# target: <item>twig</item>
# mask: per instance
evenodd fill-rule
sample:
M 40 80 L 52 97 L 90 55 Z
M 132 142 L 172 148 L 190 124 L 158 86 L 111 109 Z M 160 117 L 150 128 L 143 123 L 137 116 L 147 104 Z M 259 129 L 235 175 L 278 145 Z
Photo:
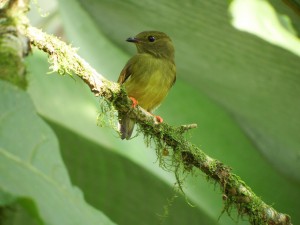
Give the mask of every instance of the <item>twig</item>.
M 42 31 L 32 27 L 28 27 L 26 34 L 33 45 L 48 54 L 51 65 L 51 69 L 60 73 L 73 73 L 79 76 L 90 88 L 93 93 L 97 96 L 101 96 L 113 104 L 119 113 L 125 113 L 136 120 L 144 134 L 151 137 L 159 147 L 167 147 L 172 149 L 178 163 L 184 166 L 184 171 L 189 171 L 195 168 L 200 170 L 205 173 L 208 177 L 218 183 L 223 193 L 223 199 L 225 203 L 224 210 L 228 212 L 234 206 L 238 211 L 240 216 L 249 215 L 249 223 L 257 225 L 263 224 L 282 225 L 292 225 L 291 220 L 289 216 L 278 212 L 255 195 L 249 187 L 236 175 L 231 172 L 230 168 L 219 161 L 208 156 L 201 150 L 185 139 L 182 133 L 186 130 L 196 127 L 193 125 L 189 125 L 179 128 L 174 128 L 165 123 L 157 125 L 152 115 L 148 113 L 140 107 L 133 109 L 130 107 L 131 103 L 123 89 L 116 83 L 109 81 L 99 74 L 82 59 L 77 54 L 75 49 L 61 41 L 56 37 L 43 33 Z
M 192 129 L 193 129 L 197 128 L 197 124 L 190 124 L 186 125 L 182 125 L 176 129 L 178 129 L 178 132 L 183 133 Z

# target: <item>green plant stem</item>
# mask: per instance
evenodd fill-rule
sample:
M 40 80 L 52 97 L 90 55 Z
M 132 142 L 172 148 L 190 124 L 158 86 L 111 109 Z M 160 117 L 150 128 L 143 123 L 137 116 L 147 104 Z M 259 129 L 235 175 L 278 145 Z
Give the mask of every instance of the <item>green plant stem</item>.
M 236 208 L 240 216 L 248 215 L 250 224 L 258 225 L 265 224 L 292 225 L 291 220 L 289 216 L 278 212 L 270 206 L 265 203 L 258 197 L 253 192 L 239 177 L 231 172 L 230 168 L 219 161 L 208 156 L 200 149 L 188 141 L 184 138 L 182 128 L 175 128 L 165 123 L 158 124 L 153 116 L 140 107 L 131 108 L 131 102 L 128 98 L 124 90 L 116 83 L 109 81 L 105 77 L 98 73 L 76 53 L 76 50 L 62 41 L 55 37 L 42 32 L 42 31 L 33 27 L 28 27 L 25 33 L 30 40 L 31 44 L 48 54 L 52 70 L 61 74 L 65 73 L 78 75 L 90 88 L 95 95 L 103 97 L 114 106 L 118 113 L 125 114 L 135 119 L 144 135 L 154 141 L 157 149 L 161 149 L 168 148 L 173 150 L 174 159 L 177 165 L 174 171 L 178 171 L 178 168 L 182 168 L 184 172 L 188 172 L 194 169 L 199 169 L 204 173 L 212 180 L 219 184 L 223 193 L 222 197 L 225 204 L 224 211 L 229 212 L 232 207 Z

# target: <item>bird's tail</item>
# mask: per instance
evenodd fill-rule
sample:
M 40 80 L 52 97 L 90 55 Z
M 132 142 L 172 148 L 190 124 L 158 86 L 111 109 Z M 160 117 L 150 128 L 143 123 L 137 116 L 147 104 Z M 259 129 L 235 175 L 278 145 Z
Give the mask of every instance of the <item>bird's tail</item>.
M 119 129 L 121 134 L 121 139 L 125 139 L 126 138 L 127 140 L 130 139 L 131 136 L 134 128 L 135 123 L 136 122 L 128 117 L 123 117 L 119 119 L 119 123 L 120 125 Z

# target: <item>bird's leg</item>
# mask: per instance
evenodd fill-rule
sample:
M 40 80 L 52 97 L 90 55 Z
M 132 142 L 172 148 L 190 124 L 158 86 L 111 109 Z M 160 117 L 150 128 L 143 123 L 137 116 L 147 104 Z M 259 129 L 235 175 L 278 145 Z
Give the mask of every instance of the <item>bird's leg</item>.
M 157 122 L 160 123 L 164 122 L 163 121 L 163 118 L 157 115 L 152 114 L 154 113 L 149 112 L 151 115 L 155 117 Z
M 133 97 L 128 97 L 131 99 L 132 103 L 132 108 L 134 108 L 138 105 L 138 101 Z
M 163 122 L 163 118 L 159 116 L 156 115 L 155 117 L 158 123 L 162 123 Z

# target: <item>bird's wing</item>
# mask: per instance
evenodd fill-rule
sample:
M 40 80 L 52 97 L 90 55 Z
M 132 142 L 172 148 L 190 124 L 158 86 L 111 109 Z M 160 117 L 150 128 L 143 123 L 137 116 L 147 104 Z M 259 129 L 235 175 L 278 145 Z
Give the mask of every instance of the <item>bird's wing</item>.
M 120 74 L 117 82 L 120 84 L 123 84 L 130 75 L 131 74 L 130 71 L 129 67 L 130 67 L 127 63 L 124 68 L 122 70 Z
M 173 60 L 171 66 L 172 64 L 171 69 L 172 70 L 174 75 L 174 79 L 170 87 L 171 87 L 175 84 L 176 80 L 176 67 L 174 62 Z
M 136 55 L 132 57 L 127 63 L 122 70 L 120 74 L 117 82 L 120 84 L 122 84 L 129 78 L 132 73 L 132 69 L 131 66 L 135 64 L 134 63 L 138 60 L 138 56 Z

